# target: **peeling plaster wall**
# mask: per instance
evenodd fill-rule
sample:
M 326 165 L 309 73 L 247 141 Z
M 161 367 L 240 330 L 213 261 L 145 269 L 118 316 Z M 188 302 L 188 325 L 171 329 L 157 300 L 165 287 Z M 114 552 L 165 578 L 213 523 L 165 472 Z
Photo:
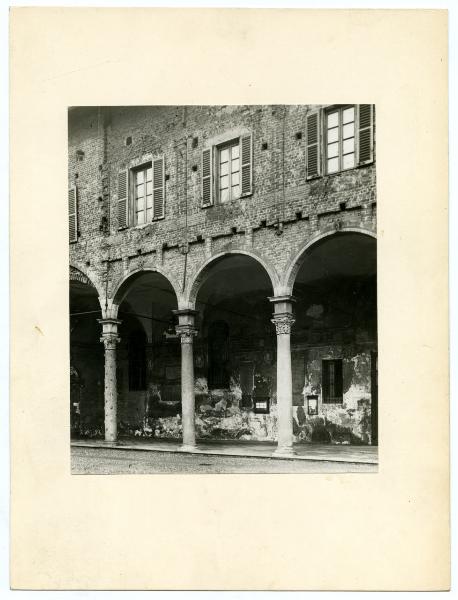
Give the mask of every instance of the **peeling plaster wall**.
M 102 435 L 104 430 L 104 374 L 103 353 L 98 345 L 81 345 L 74 343 L 72 347 L 70 366 L 70 403 L 71 429 L 73 434 L 92 435 Z
M 304 352 L 305 373 L 301 403 L 293 407 L 293 433 L 296 442 L 327 442 L 341 444 L 371 444 L 371 356 L 369 350 L 350 345 L 310 348 Z M 270 365 L 264 372 L 269 380 L 270 414 L 255 414 L 252 408 L 246 408 L 241 405 L 242 396 L 237 369 L 232 373 L 230 389 L 208 390 L 206 377 L 197 377 L 195 383 L 196 405 L 196 431 L 199 438 L 269 441 L 275 441 L 277 433 L 277 408 L 275 394 L 275 366 Z M 120 432 L 141 436 L 163 438 L 181 438 L 182 431 L 180 402 L 168 402 L 161 399 L 160 386 L 151 383 L 147 391 L 129 391 L 124 381 L 119 396 Z M 344 390 L 342 404 L 326 404 L 322 402 L 321 371 L 322 358 L 343 357 L 343 368 Z M 310 393 L 318 395 L 318 416 L 307 415 L 307 397 Z M 156 396 L 155 409 L 147 415 L 148 397 Z M 127 363 L 122 363 L 121 369 L 127 368 Z
M 294 407 L 294 414 L 295 436 L 298 441 L 330 441 L 334 443 L 356 443 L 369 444 L 371 440 L 371 358 L 370 351 L 360 346 L 349 345 L 345 346 L 326 346 L 308 349 L 305 354 L 306 375 L 303 393 L 305 410 L 301 407 Z M 342 358 L 343 364 L 343 402 L 339 404 L 329 404 L 323 402 L 322 390 L 322 359 Z M 308 395 L 318 395 L 318 416 L 310 416 L 305 414 Z
M 371 443 L 371 358 L 370 349 L 353 345 L 340 346 L 326 346 L 298 350 L 293 347 L 293 355 L 304 360 L 303 378 L 295 383 L 302 386 L 301 396 L 293 408 L 293 430 L 295 442 L 319 442 L 365 444 Z M 245 353 L 242 360 L 250 359 L 255 366 L 255 379 L 260 376 L 269 381 L 270 414 L 255 414 L 252 408 L 243 407 L 238 359 L 234 357 L 234 365 L 229 389 L 218 389 L 208 390 L 207 379 L 202 373 L 195 379 L 196 411 L 196 431 L 199 438 L 269 441 L 275 441 L 277 433 L 277 410 L 275 394 L 275 364 L 259 366 L 262 361 L 257 353 Z M 120 434 L 162 438 L 181 438 L 181 402 L 163 400 L 163 384 L 154 382 L 154 375 L 150 375 L 147 391 L 130 391 L 128 384 L 128 360 L 121 356 L 118 366 L 118 417 Z M 77 420 L 82 435 L 103 436 L 103 366 L 99 353 L 93 356 L 85 349 L 81 351 L 74 350 L 72 364 L 79 373 L 84 373 L 84 379 L 72 384 L 72 402 L 79 398 L 80 416 Z M 343 404 L 325 404 L 322 400 L 322 359 L 343 358 Z M 307 396 L 312 394 L 318 395 L 318 416 L 307 415 Z

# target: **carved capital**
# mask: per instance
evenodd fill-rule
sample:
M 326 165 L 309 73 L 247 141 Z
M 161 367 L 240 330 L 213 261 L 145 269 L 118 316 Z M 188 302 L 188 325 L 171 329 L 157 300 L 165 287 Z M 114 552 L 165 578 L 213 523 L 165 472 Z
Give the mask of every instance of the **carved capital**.
M 116 344 L 121 340 L 118 336 L 118 327 L 121 323 L 121 321 L 117 319 L 111 318 L 107 318 L 103 319 L 98 319 L 98 321 L 102 326 L 102 335 L 100 341 L 104 344 L 105 350 L 116 350 Z
M 180 336 L 182 344 L 193 344 L 193 336 L 197 335 L 197 331 L 192 325 L 186 324 L 184 325 L 180 325 L 176 326 L 176 332 L 178 336 Z
M 117 335 L 111 334 L 102 334 L 100 341 L 104 344 L 105 350 L 115 350 L 117 345 L 120 341 L 120 339 Z
M 290 334 L 292 326 L 295 321 L 294 316 L 290 313 L 281 313 L 276 315 L 270 320 L 275 326 L 277 335 L 284 334 Z

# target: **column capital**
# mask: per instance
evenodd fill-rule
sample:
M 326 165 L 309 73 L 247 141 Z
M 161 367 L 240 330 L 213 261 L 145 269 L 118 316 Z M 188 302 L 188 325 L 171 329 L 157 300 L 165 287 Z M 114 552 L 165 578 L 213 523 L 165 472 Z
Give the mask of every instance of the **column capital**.
M 293 314 L 293 303 L 297 300 L 291 295 L 284 295 L 280 296 L 269 297 L 269 301 L 274 305 L 274 313 L 271 321 L 275 326 L 277 335 L 284 334 L 290 334 L 292 325 L 295 321 Z
M 197 334 L 197 330 L 190 324 L 182 324 L 175 327 L 177 335 L 180 336 L 182 344 L 188 343 L 189 344 L 193 343 L 193 337 Z
M 104 319 L 98 319 L 98 321 L 102 326 L 102 336 L 100 340 L 104 345 L 106 350 L 112 350 L 116 348 L 116 344 L 121 340 L 118 336 L 118 327 L 122 322 L 121 320 L 112 318 L 106 318 Z
M 178 325 L 175 327 L 177 335 L 181 336 L 181 343 L 192 343 L 193 336 L 197 334 L 197 331 L 194 326 L 195 322 L 195 316 L 198 311 L 191 309 L 178 309 L 171 312 L 178 317 Z
M 284 313 L 276 313 L 270 321 L 275 325 L 277 335 L 286 334 L 290 335 L 292 326 L 294 324 L 295 320 L 294 316 L 291 313 L 288 312 Z

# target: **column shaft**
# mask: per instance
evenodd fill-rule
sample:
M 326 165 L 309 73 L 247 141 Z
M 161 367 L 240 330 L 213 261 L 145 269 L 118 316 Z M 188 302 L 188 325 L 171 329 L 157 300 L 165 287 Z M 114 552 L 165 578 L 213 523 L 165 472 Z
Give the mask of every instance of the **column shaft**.
M 105 386 L 104 390 L 105 426 L 105 441 L 117 441 L 117 393 L 116 370 L 116 345 L 110 349 L 105 346 Z
M 195 395 L 193 345 L 193 339 L 197 332 L 194 325 L 196 311 L 189 309 L 180 309 L 173 311 L 178 318 L 179 323 L 176 327 L 176 331 L 181 339 L 181 385 L 182 407 L 182 418 L 183 438 L 182 447 L 185 451 L 194 449 L 196 445 L 195 422 Z
M 117 390 L 116 371 L 117 367 L 116 352 L 117 343 L 120 341 L 118 335 L 118 325 L 122 322 L 114 318 L 98 319 L 102 326 L 102 336 L 100 340 L 104 344 L 105 352 L 104 394 L 104 417 L 105 441 L 114 443 L 117 439 Z
M 293 417 L 292 404 L 292 373 L 291 364 L 290 333 L 277 334 L 277 399 L 278 421 L 278 453 L 291 453 L 293 445 L 293 430 L 292 421 Z
M 193 347 L 192 335 L 189 339 L 182 335 L 181 342 L 181 357 L 182 361 L 181 368 L 182 404 L 183 447 L 191 449 L 195 447 L 195 403 L 194 380 Z

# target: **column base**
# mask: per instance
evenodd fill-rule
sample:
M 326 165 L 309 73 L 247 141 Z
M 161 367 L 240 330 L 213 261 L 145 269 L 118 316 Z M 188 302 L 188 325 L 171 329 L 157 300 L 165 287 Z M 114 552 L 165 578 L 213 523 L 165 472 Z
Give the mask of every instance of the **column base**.
M 273 452 L 272 456 L 293 456 L 297 455 L 296 451 L 294 450 L 292 446 L 280 446 Z
M 109 444 L 111 445 L 116 444 L 116 445 L 118 444 L 118 440 L 116 439 L 111 440 L 107 439 L 105 439 L 101 441 L 103 442 L 101 443 L 105 444 Z
M 196 450 L 197 448 L 198 447 L 194 444 L 182 444 L 179 448 L 180 451 L 188 452 L 192 452 Z

